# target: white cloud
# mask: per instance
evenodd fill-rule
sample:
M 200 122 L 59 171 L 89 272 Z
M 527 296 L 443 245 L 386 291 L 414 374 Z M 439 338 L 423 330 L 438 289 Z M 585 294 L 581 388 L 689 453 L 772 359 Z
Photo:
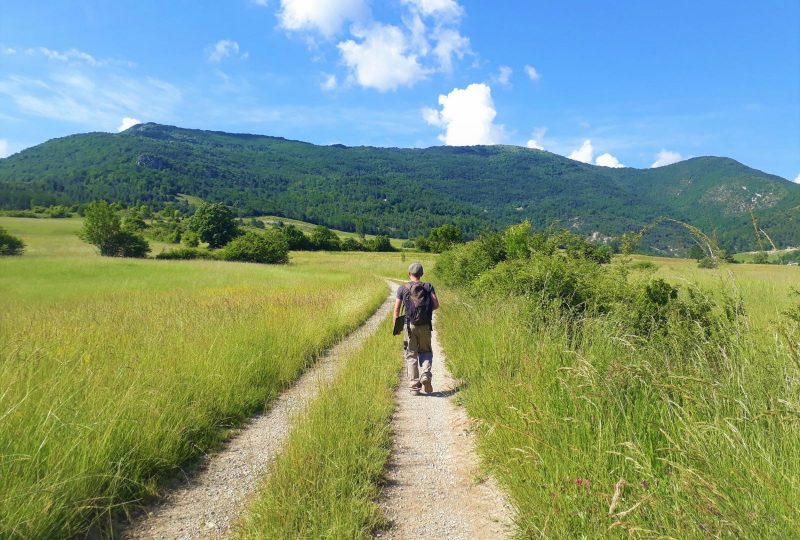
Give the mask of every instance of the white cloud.
M 402 0 L 403 4 L 408 5 L 417 10 L 425 16 L 432 17 L 443 17 L 453 19 L 460 18 L 464 12 L 462 7 L 454 0 Z
M 544 148 L 540 142 L 535 139 L 531 139 L 527 141 L 526 146 L 527 148 L 540 150 L 544 150 Z
M 232 56 L 244 59 L 248 57 L 248 53 L 240 53 L 240 45 L 236 41 L 224 39 L 217 42 L 210 51 L 208 55 L 208 60 L 211 62 L 220 62 L 224 59 Z
M 345 62 L 352 71 L 356 81 L 363 87 L 376 89 L 380 91 L 394 90 L 401 86 L 411 86 L 431 72 L 421 66 L 415 54 L 409 50 L 408 41 L 404 33 L 397 26 L 377 24 L 368 29 L 353 29 L 354 36 L 362 40 L 360 43 L 350 40 L 337 44 Z
M 349 21 L 358 21 L 364 18 L 369 11 L 365 0 L 281 0 L 281 9 L 278 14 L 280 26 L 287 30 L 294 31 L 315 31 L 330 39 L 337 34 L 345 23 Z
M 0 158 L 4 158 L 8 156 L 9 154 L 9 148 L 8 141 L 5 139 L 0 139 Z
M 795 179 L 794 178 L 794 183 L 796 183 L 800 184 L 800 175 L 799 173 Z
M 423 117 L 427 123 L 441 128 L 445 131 L 438 138 L 447 145 L 454 146 L 493 144 L 500 142 L 503 138 L 503 127 L 498 125 L 494 124 L 496 113 L 491 95 L 491 89 L 487 84 L 471 84 L 463 89 L 456 88 L 446 95 L 440 95 L 438 99 L 441 110 L 437 111 L 429 108 L 423 109 Z
M 616 157 L 609 153 L 604 153 L 596 158 L 595 164 L 599 166 L 614 168 L 621 168 L 626 167 Z
M 139 119 L 131 117 L 123 117 L 120 124 L 117 128 L 117 132 L 121 132 L 126 130 L 133 126 L 143 123 Z
M 453 56 L 463 60 L 464 55 L 469 52 L 470 48 L 469 39 L 461 35 L 458 30 L 450 28 L 438 28 L 434 33 L 434 39 L 437 41 L 432 53 L 438 58 L 439 67 L 446 73 L 452 72 Z
M 97 66 L 102 63 L 89 54 L 74 48 L 66 51 L 58 51 L 49 49 L 45 47 L 27 48 L 26 53 L 30 55 L 36 54 L 40 54 L 52 60 L 56 60 L 62 62 L 69 62 L 76 61 L 85 63 L 91 66 Z
M 118 126 L 121 118 L 132 113 L 139 116 L 165 121 L 182 98 L 180 90 L 171 84 L 152 77 L 138 78 L 104 70 L 95 71 L 89 76 L 77 69 L 54 71 L 41 78 L 30 78 L 17 75 L 11 75 L 0 80 L 0 94 L 8 96 L 15 104 L 19 112 L 61 121 L 85 125 L 93 129 L 110 131 Z
M 547 131 L 547 127 L 539 127 L 533 130 L 532 138 L 527 141 L 526 147 L 540 150 L 544 150 L 543 141 Z
M 336 76 L 332 74 L 323 74 L 324 78 L 323 82 L 321 84 L 321 88 L 324 90 L 333 90 L 337 88 L 338 82 Z
M 530 65 L 526 65 L 525 64 L 524 69 L 525 72 L 532 81 L 537 81 L 542 77 L 539 73 L 536 69 L 536 68 Z
M 592 145 L 591 140 L 587 139 L 583 143 L 580 148 L 577 149 L 570 153 L 568 157 L 570 159 L 586 163 L 592 163 L 594 150 Z
M 503 65 L 501 65 L 498 70 L 498 74 L 492 75 L 491 80 L 507 88 L 511 86 L 511 78 L 513 71 L 511 67 Z
M 662 149 L 656 156 L 656 161 L 652 163 L 651 168 L 655 168 L 672 164 L 684 160 L 680 153 L 666 150 L 667 149 Z

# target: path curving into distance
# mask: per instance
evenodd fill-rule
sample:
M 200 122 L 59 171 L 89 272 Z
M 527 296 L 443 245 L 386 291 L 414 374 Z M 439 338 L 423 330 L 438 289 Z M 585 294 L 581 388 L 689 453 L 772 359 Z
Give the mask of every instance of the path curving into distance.
M 220 452 L 207 456 L 207 461 L 195 475 L 184 480 L 157 504 L 145 510 L 144 515 L 121 533 L 122 538 L 137 539 L 177 539 L 222 538 L 237 519 L 272 463 L 282 450 L 295 419 L 318 394 L 321 385 L 332 381 L 342 359 L 363 343 L 365 339 L 374 333 L 391 308 L 397 285 L 390 283 L 391 293 L 387 299 L 365 323 L 329 350 L 290 388 L 279 396 L 265 413 L 255 416 Z
M 391 523 L 390 529 L 375 534 L 377 538 L 402 539 L 497 539 L 511 537 L 511 507 L 492 478 L 479 482 L 478 478 L 484 477 L 480 470 L 470 420 L 463 408 L 457 405 L 452 397 L 457 390 L 457 384 L 445 364 L 445 357 L 434 326 L 433 341 L 434 360 L 433 369 L 433 394 L 411 395 L 404 375 L 397 392 L 397 409 L 393 418 L 394 442 L 387 475 L 387 483 L 380 503 Z

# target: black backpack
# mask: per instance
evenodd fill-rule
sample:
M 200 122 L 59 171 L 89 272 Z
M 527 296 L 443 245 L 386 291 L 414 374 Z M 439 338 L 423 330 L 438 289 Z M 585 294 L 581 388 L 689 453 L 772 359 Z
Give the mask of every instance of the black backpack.
M 430 325 L 432 321 L 433 304 L 432 293 L 432 287 L 430 283 L 412 282 L 407 283 L 403 298 L 406 314 L 406 325 Z

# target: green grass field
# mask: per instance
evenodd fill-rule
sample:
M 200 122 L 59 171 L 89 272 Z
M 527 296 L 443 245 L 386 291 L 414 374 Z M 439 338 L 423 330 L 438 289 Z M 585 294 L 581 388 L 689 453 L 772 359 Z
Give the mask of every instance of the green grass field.
M 441 290 L 445 307 L 440 318 L 443 341 L 454 374 L 465 382 L 459 397 L 480 424 L 479 450 L 483 461 L 509 493 L 515 508 L 519 536 L 531 538 L 800 538 L 800 400 L 800 360 L 780 330 L 800 332 L 796 327 L 786 326 L 781 312 L 798 300 L 790 295 L 791 288 L 800 285 L 800 271 L 795 267 L 727 265 L 717 270 L 698 270 L 694 261 L 636 257 L 656 264 L 655 274 L 677 284 L 699 283 L 717 296 L 739 294 L 749 315 L 734 327 L 730 336 L 686 340 L 677 336 L 660 342 L 642 342 L 629 335 L 615 317 L 590 316 L 576 323 L 545 315 L 520 297 L 479 304 L 462 291 Z
M 326 347 L 363 321 L 387 295 L 382 275 L 402 276 L 406 263 L 402 254 L 295 253 L 289 265 L 269 266 L 209 261 L 166 261 L 102 258 L 75 237 L 78 220 L 2 218 L 0 225 L 24 238 L 29 248 L 24 256 L 0 258 L 0 288 L 4 304 L 0 316 L 0 527 L 0 536 L 69 537 L 109 518 L 109 514 L 154 493 L 159 484 L 226 436 L 227 431 L 264 406 Z

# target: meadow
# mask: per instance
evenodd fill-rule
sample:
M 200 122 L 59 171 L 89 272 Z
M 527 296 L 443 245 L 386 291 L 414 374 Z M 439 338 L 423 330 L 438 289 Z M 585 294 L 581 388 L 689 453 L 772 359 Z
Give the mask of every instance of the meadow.
M 382 275 L 403 275 L 403 254 L 294 253 L 290 265 L 272 266 L 210 261 L 165 261 L 102 258 L 74 236 L 80 221 L 1 218 L 0 224 L 26 241 L 26 255 L 0 259 L 0 285 L 3 306 L 0 321 L 0 537 L 66 537 L 85 533 L 155 494 L 162 485 L 199 455 L 217 446 L 235 426 L 266 405 L 326 348 L 368 317 L 387 295 Z
M 640 257 L 631 260 L 631 289 L 638 279 L 662 278 L 678 287 L 684 306 L 710 308 L 686 324 L 667 318 L 663 329 L 644 340 L 631 330 L 632 311 L 586 312 L 579 317 L 548 305 L 538 294 L 477 297 L 470 287 L 440 288 L 448 303 L 440 318 L 442 337 L 454 374 L 464 382 L 459 397 L 480 426 L 479 451 L 483 461 L 507 491 L 515 508 L 518 534 L 534 538 L 800 538 L 800 362 L 797 345 L 800 332 L 782 313 L 800 300 L 790 290 L 800 285 L 798 268 L 761 265 L 724 265 L 716 270 L 698 270 L 695 261 Z M 619 260 L 605 268 L 607 276 L 618 270 Z

